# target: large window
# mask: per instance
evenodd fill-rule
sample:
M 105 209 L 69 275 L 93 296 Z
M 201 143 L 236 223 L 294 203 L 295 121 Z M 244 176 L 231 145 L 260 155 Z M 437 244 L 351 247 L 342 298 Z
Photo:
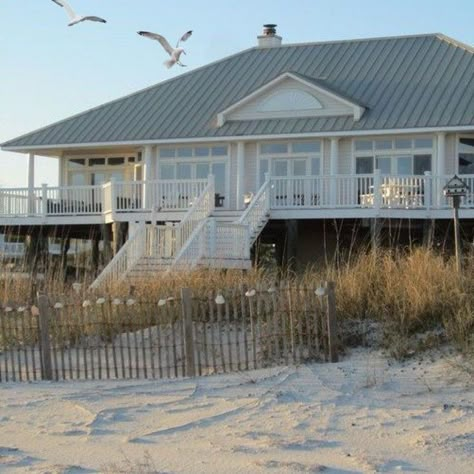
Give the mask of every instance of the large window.
M 105 156 L 86 157 L 68 158 L 66 162 L 67 183 L 74 186 L 103 184 L 113 179 L 120 181 L 131 179 L 133 178 L 133 170 L 136 165 L 141 159 L 141 154 L 118 156 L 117 155 Z
M 431 171 L 433 147 L 433 140 L 429 137 L 419 137 L 414 139 L 408 138 L 365 140 L 356 140 L 354 148 L 355 150 L 355 169 L 357 174 L 372 174 L 375 169 L 379 169 L 382 175 L 423 175 L 426 171 Z
M 463 137 L 459 139 L 458 159 L 459 173 L 462 174 L 474 174 L 474 138 L 465 138 Z
M 265 174 L 269 172 L 272 176 L 279 177 L 293 177 L 316 176 L 321 174 L 321 141 L 297 141 L 299 142 L 279 143 L 265 143 L 260 145 L 259 150 L 259 184 L 262 185 L 265 179 Z
M 159 179 L 164 180 L 206 180 L 211 173 L 215 177 L 215 189 L 216 193 L 225 199 L 227 195 L 227 165 L 229 149 L 227 145 L 217 145 L 213 146 L 185 147 L 168 147 L 160 149 L 159 154 Z M 229 204 L 224 200 L 224 206 Z

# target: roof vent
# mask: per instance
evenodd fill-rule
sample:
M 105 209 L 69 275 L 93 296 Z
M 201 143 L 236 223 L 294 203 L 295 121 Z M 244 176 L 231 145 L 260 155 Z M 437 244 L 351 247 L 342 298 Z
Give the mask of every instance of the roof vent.
M 282 42 L 282 38 L 276 34 L 276 30 L 277 24 L 264 24 L 263 27 L 263 34 L 258 37 L 258 48 L 268 48 L 277 47 L 281 46 Z

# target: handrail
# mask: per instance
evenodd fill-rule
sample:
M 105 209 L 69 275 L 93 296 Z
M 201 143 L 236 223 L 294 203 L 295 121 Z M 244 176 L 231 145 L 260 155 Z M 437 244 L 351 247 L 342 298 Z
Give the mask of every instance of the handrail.
M 268 213 L 270 209 L 270 178 L 267 176 L 265 181 L 252 201 L 237 222 L 239 224 L 247 225 L 249 229 L 250 245 L 254 243 L 258 236 L 257 231 L 258 227 L 268 220 Z
M 90 289 L 97 289 L 105 282 L 117 281 L 124 278 L 128 270 L 142 257 L 146 242 L 146 234 L 145 230 L 146 226 L 144 222 L 138 225 L 136 229 L 117 253 L 92 284 L 91 283 Z

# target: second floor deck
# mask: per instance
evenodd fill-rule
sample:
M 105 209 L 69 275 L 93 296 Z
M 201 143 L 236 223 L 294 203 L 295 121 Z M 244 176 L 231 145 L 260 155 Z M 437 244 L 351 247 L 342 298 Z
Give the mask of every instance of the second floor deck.
M 371 174 L 298 177 L 280 177 L 268 176 L 270 218 L 281 219 L 355 218 L 385 217 L 404 218 L 447 218 L 451 216 L 451 203 L 443 194 L 443 187 L 452 176 L 438 176 L 429 174 L 406 176 L 384 175 L 377 171 Z M 97 224 L 118 221 L 126 222 L 151 220 L 160 221 L 179 221 L 211 180 L 212 176 L 205 180 L 175 180 L 112 182 L 94 186 L 46 186 L 30 188 L 0 188 L 0 225 L 5 226 L 14 225 Z M 470 190 L 462 200 L 461 218 L 474 218 L 474 175 L 462 175 Z M 227 195 L 215 193 L 215 211 L 243 211 L 253 198 L 251 194 L 239 197 L 237 207 L 233 209 L 225 206 Z

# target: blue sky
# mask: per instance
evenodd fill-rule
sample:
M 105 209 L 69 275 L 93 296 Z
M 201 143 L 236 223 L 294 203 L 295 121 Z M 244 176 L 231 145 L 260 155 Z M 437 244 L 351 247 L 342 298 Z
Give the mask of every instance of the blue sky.
M 173 42 L 188 29 L 194 29 L 194 36 L 185 44 L 188 55 L 184 58 L 191 69 L 255 45 L 263 23 L 276 23 L 285 43 L 322 41 L 353 38 L 441 32 L 469 44 L 474 44 L 474 2 L 470 0 L 400 0 L 396 1 L 376 0 L 292 0 L 211 0 L 170 2 L 162 0 L 69 0 L 79 13 L 100 15 L 109 20 L 107 25 L 87 23 L 68 28 L 65 12 L 50 0 L 0 0 L 0 142 L 182 73 L 181 67 L 167 70 L 161 64 L 166 58 L 159 44 L 138 36 L 135 31 L 146 30 L 161 33 Z M 26 186 L 27 175 L 26 156 L 0 152 L 4 172 L 0 174 L 0 186 Z M 57 183 L 57 172 L 54 159 L 37 159 L 36 183 Z

